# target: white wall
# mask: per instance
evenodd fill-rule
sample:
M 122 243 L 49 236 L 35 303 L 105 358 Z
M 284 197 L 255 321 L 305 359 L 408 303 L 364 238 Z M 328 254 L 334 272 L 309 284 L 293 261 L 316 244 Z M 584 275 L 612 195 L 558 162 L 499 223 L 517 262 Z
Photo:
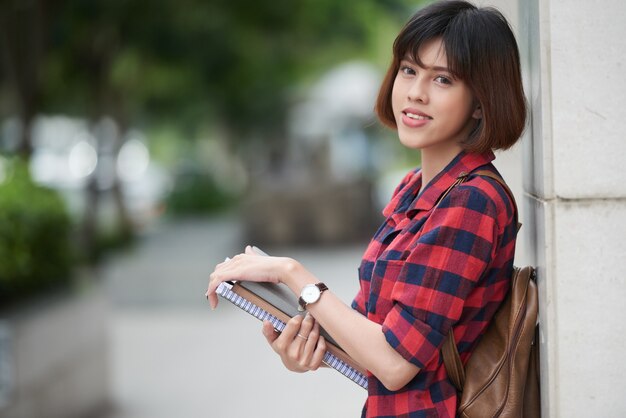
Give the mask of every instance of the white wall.
M 519 0 L 520 39 L 524 53 L 526 82 L 532 109 L 530 140 L 525 143 L 523 161 L 526 219 L 529 246 L 532 260 L 539 268 L 543 416 L 553 417 L 621 417 L 626 415 L 626 361 L 621 356 L 626 343 L 626 179 L 626 142 L 623 137 L 626 127 L 626 79 L 623 74 L 626 57 L 626 26 L 622 21 L 626 13 L 626 1 L 608 0 L 600 4 L 586 0 Z

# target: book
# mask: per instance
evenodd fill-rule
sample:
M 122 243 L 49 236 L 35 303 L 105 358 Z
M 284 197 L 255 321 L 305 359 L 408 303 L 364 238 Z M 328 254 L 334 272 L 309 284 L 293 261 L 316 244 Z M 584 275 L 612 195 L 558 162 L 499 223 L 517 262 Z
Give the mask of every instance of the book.
M 278 332 L 282 332 L 289 320 L 296 315 L 304 314 L 298 311 L 298 301 L 287 287 L 281 284 L 235 281 L 237 282 L 224 282 L 219 285 L 216 291 L 217 294 L 253 316 L 262 321 L 268 320 Z M 323 359 L 324 364 L 336 370 L 349 379 L 367 390 L 368 384 L 366 370 L 361 366 L 344 351 L 340 347 L 328 333 L 320 327 L 320 334 L 327 340 L 327 349 Z

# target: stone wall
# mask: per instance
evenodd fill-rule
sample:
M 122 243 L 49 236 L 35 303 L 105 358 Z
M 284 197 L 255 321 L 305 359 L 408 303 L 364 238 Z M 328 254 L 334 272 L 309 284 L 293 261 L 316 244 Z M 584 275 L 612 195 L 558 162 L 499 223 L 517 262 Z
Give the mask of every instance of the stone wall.
M 532 115 L 530 134 L 523 157 L 525 201 L 528 222 L 532 225 L 530 240 L 533 261 L 539 268 L 538 278 L 540 297 L 542 392 L 543 415 L 551 417 L 622 417 L 626 412 L 626 398 L 622 393 L 626 385 L 626 362 L 621 360 L 623 348 L 626 344 L 626 216 L 626 142 L 623 137 L 626 127 L 626 79 L 623 75 L 626 53 L 626 25 L 622 22 L 626 12 L 626 1 L 612 0 L 597 3 L 588 1 L 519 0 L 520 28 Z

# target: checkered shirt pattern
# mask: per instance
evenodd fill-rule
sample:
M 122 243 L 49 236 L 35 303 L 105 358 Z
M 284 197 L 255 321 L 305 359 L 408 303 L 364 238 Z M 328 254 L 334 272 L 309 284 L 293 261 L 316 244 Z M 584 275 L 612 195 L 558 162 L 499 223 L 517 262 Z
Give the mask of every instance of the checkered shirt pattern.
M 513 204 L 503 187 L 491 178 L 470 174 L 466 181 L 455 187 L 437 204 L 443 194 L 462 173 L 471 173 L 479 168 L 497 171 L 490 162 L 495 158 L 492 152 L 481 154 L 462 152 L 418 194 L 421 186 L 421 172 L 413 169 L 400 183 L 383 212 L 386 219 L 369 244 L 359 269 L 360 289 L 351 306 L 370 319 L 382 325 L 382 330 L 388 343 L 408 361 L 422 369 L 405 387 L 397 391 L 388 391 L 373 374 L 368 373 L 369 394 L 363 410 L 363 417 L 454 417 L 457 405 L 457 392 L 449 380 L 439 351 L 452 327 L 461 358 L 465 363 L 509 289 L 514 257 L 517 226 Z

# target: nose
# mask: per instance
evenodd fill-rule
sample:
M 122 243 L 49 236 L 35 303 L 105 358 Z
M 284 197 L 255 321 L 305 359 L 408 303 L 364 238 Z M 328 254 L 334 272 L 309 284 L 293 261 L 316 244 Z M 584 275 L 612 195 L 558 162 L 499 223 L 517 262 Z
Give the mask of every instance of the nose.
M 428 98 L 427 89 L 425 85 L 425 80 L 420 77 L 416 77 L 413 81 L 408 91 L 408 99 L 413 102 L 428 103 Z

